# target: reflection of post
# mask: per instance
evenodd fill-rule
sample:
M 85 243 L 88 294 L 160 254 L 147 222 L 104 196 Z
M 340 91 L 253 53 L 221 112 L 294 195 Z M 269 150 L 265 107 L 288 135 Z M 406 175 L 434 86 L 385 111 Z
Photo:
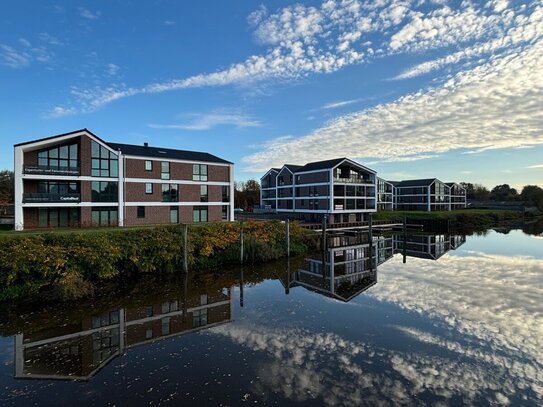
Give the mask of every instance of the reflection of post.
M 404 214 L 403 227 L 403 252 L 402 250 L 403 256 L 403 262 L 405 265 L 406 261 L 406 255 L 407 249 L 406 247 L 407 243 L 406 224 L 406 218 Z
M 326 234 L 327 220 L 327 216 L 325 215 L 323 216 L 322 229 L 322 236 L 321 247 L 324 252 L 326 249 Z
M 183 310 L 182 316 L 183 322 L 186 322 L 187 316 L 188 304 L 188 278 L 187 274 L 185 274 L 183 280 L 183 286 L 184 284 L 183 292 L 183 300 L 182 304 Z
M 184 272 L 188 272 L 188 225 L 183 223 L 182 228 L 183 248 L 183 268 Z
M 243 264 L 244 260 L 244 225 L 243 221 L 240 221 L 240 263 Z
M 372 213 L 369 213 L 368 216 L 368 226 L 369 236 L 370 244 L 373 238 L 373 228 Z
M 290 244 L 289 225 L 289 219 L 286 219 L 285 223 L 286 245 L 286 252 L 288 258 L 290 255 Z
M 286 269 L 287 276 L 286 283 L 285 294 L 288 295 L 290 291 L 290 258 L 287 258 L 287 271 Z
M 25 358 L 24 353 L 23 334 L 16 334 L 15 337 L 15 377 L 22 377 L 24 370 L 24 362 Z
M 126 345 L 126 325 L 125 310 L 126 309 L 123 308 L 119 309 L 119 337 L 120 335 L 119 342 L 119 354 L 123 355 Z
M 241 267 L 240 276 L 240 307 L 243 307 L 244 305 L 244 272 L 243 267 Z

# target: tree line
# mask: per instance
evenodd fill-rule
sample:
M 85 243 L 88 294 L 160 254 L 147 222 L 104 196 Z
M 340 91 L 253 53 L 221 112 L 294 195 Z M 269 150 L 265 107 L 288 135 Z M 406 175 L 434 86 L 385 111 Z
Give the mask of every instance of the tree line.
M 543 189 L 535 185 L 525 185 L 520 193 L 514 188 L 507 184 L 498 185 L 490 190 L 481 184 L 475 184 L 462 182 L 460 183 L 466 190 L 466 196 L 467 200 L 485 201 L 489 200 L 498 201 L 522 201 L 527 206 L 534 206 L 543 211 Z

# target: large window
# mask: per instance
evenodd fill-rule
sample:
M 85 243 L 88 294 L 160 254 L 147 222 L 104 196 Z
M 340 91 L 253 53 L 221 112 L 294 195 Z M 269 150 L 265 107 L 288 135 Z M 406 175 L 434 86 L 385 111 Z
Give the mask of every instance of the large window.
M 92 176 L 101 177 L 118 177 L 118 158 L 116 154 L 109 151 L 106 147 L 102 146 L 95 141 L 91 141 L 91 154 L 92 162 L 91 169 L 92 167 L 91 174 Z
M 62 194 L 60 195 L 69 194 L 74 194 L 79 193 L 79 190 L 77 182 L 53 181 L 39 181 L 38 184 L 38 193 L 57 194 Z
M 91 194 L 91 202 L 118 202 L 118 182 L 96 181 L 92 181 L 91 184 L 92 191 Z
M 91 212 L 92 218 L 92 222 L 94 226 L 118 226 L 118 208 L 114 207 L 93 207 Z
M 68 168 L 78 168 L 78 151 L 79 147 L 77 143 L 66 145 L 58 146 L 44 150 L 38 151 L 38 165 L 41 167 Z
M 170 178 L 170 163 L 166 161 L 162 161 L 164 162 L 161 162 L 161 179 L 164 179 L 169 180 Z
M 229 186 L 222 186 L 222 202 L 229 202 L 230 198 L 229 190 Z
M 224 220 L 228 220 L 228 212 L 229 206 L 225 205 L 223 205 L 222 208 L 222 219 Z
M 198 181 L 207 181 L 208 179 L 207 173 L 208 168 L 207 167 L 209 166 L 202 164 L 194 164 L 193 167 L 193 180 Z
M 178 192 L 178 185 L 176 184 L 162 184 L 162 201 L 165 202 L 178 202 L 179 197 Z
M 201 185 L 200 188 L 200 202 L 208 202 L 208 186 L 206 185 Z
M 193 222 L 207 222 L 208 220 L 208 209 L 207 207 L 203 207 L 195 206 L 193 210 Z
M 78 208 L 40 208 L 38 216 L 38 227 L 43 228 L 70 227 L 79 225 L 80 217 Z

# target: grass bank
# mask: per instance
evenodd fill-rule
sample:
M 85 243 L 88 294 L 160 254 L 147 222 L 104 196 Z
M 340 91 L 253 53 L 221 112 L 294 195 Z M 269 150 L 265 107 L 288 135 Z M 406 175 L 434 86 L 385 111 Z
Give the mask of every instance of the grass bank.
M 162 226 L 130 229 L 118 228 L 111 230 L 92 229 L 88 230 L 24 234 L 18 235 L 14 233 L 4 236 L 0 244 L 0 301 L 21 298 L 45 292 L 60 298 L 75 298 L 92 295 L 95 285 L 105 281 L 143 273 L 161 273 L 179 270 L 182 257 L 182 229 L 180 225 Z M 219 222 L 188 226 L 188 261 L 190 270 L 217 269 L 224 265 L 239 263 L 239 246 L 240 224 L 236 222 L 230 223 Z M 285 256 L 285 238 L 284 225 L 278 221 L 265 222 L 249 221 L 244 223 L 245 262 L 261 263 Z M 291 255 L 303 254 L 317 246 L 316 235 L 293 222 L 290 228 Z
M 461 210 L 428 212 L 424 211 L 384 211 L 375 213 L 373 218 L 376 220 L 388 220 L 401 222 L 405 216 L 408 220 L 425 219 L 450 220 L 453 228 L 463 230 L 496 227 L 508 224 L 523 221 L 524 215 L 521 211 L 499 210 L 475 209 L 463 209 Z

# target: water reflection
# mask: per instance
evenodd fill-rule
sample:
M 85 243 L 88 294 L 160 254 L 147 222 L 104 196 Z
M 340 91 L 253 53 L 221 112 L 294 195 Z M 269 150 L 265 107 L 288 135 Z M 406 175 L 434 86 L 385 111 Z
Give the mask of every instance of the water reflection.
M 226 287 L 203 293 L 188 293 L 188 279 L 184 278 L 185 291 L 177 297 L 165 297 L 159 302 L 111 310 L 95 315 L 91 315 L 73 323 L 17 334 L 15 338 L 15 378 L 23 378 L 88 380 L 115 357 L 122 354 L 129 348 L 155 341 L 192 332 L 232 321 L 233 315 L 231 288 Z

